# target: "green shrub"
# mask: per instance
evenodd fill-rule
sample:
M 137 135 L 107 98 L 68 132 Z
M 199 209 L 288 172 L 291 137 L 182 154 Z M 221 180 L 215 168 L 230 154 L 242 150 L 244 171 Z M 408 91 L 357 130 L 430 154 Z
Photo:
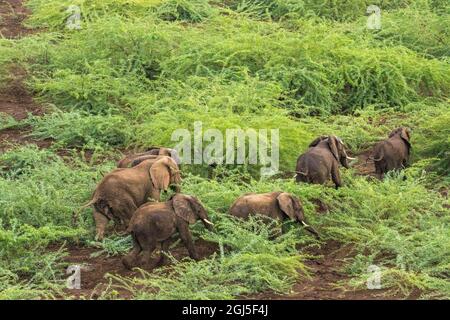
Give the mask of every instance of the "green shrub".
M 163 0 L 161 4 L 157 7 L 156 12 L 159 17 L 164 20 L 171 21 L 179 20 L 181 21 L 196 22 L 200 22 L 213 15 L 214 11 L 212 7 L 209 4 L 207 0 Z
M 449 125 L 450 121 L 450 111 L 430 119 L 421 129 L 420 127 L 417 133 L 417 143 L 420 144 L 420 149 L 418 149 L 418 157 L 423 158 L 436 158 L 437 160 L 432 164 L 432 168 L 441 174 L 449 176 L 450 170 L 450 129 Z
M 130 134 L 125 118 L 111 115 L 107 116 L 84 115 L 77 112 L 56 112 L 51 114 L 40 117 L 34 117 L 29 120 L 34 129 L 31 136 L 41 139 L 55 139 L 59 145 L 71 147 L 81 147 L 89 149 L 105 148 L 109 148 L 113 146 L 125 146 L 129 140 Z

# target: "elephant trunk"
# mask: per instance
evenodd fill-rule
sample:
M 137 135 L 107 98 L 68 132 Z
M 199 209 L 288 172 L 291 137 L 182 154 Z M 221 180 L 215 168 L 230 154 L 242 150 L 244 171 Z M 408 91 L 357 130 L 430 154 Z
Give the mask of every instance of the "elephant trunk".
M 202 221 L 204 225 L 207 230 L 212 231 L 213 229 L 214 224 L 210 221 L 207 219 L 202 219 Z
M 214 224 L 210 221 L 206 211 L 203 207 L 203 206 L 197 209 L 200 209 L 196 212 L 198 212 L 198 218 L 200 218 L 203 224 L 207 230 L 212 231 L 213 229 Z
M 300 220 L 301 224 L 305 227 L 305 229 L 316 237 L 316 239 L 320 239 L 320 235 L 313 227 L 308 224 L 303 220 Z

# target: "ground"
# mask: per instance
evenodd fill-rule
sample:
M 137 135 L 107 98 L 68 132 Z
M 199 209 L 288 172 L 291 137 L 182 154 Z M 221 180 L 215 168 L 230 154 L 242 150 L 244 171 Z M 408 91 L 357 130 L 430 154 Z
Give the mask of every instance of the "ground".
M 370 290 L 346 291 L 336 286 L 339 281 L 343 281 L 349 277 L 341 270 L 342 260 L 351 255 L 351 245 L 343 246 L 335 242 L 329 242 L 311 253 L 321 257 L 306 262 L 311 271 L 312 279 L 301 278 L 294 286 L 291 293 L 280 295 L 269 292 L 241 297 L 245 299 L 384 299 L 388 298 L 399 299 L 402 297 L 388 297 L 383 290 Z M 131 276 L 139 273 L 126 270 L 122 265 L 120 256 L 109 257 L 104 254 L 96 257 L 91 256 L 100 249 L 89 247 L 70 245 L 68 249 L 67 264 L 84 264 L 88 267 L 81 273 L 81 290 L 67 290 L 67 292 L 76 298 L 97 298 L 99 291 L 109 282 L 104 277 L 106 273 Z M 20 120 L 26 118 L 28 113 L 39 115 L 44 113 L 44 109 L 37 103 L 33 99 L 32 93 L 26 88 L 24 81 L 27 76 L 25 71 L 20 69 L 12 69 L 11 74 L 11 79 L 0 92 L 0 111 Z M 0 4 L 0 33 L 7 38 L 17 38 L 32 33 L 21 24 L 29 12 L 23 6 L 21 0 L 3 0 Z M 21 144 L 34 143 L 43 148 L 49 147 L 53 141 L 34 140 L 26 136 L 29 132 L 29 128 L 7 129 L 0 132 L 0 148 L 2 152 L 11 147 L 12 144 Z M 207 257 L 217 250 L 216 246 L 203 240 L 197 240 L 196 246 L 201 257 Z M 374 169 L 372 163 L 366 161 L 368 154 L 367 152 L 358 156 L 360 161 L 357 170 L 362 174 L 373 174 Z M 178 260 L 188 255 L 186 248 L 179 245 L 170 251 Z M 323 203 L 318 200 L 317 207 L 318 213 L 324 213 L 328 210 Z M 131 295 L 125 290 L 119 290 L 120 298 L 126 298 Z M 49 249 L 57 250 L 60 246 L 54 245 Z

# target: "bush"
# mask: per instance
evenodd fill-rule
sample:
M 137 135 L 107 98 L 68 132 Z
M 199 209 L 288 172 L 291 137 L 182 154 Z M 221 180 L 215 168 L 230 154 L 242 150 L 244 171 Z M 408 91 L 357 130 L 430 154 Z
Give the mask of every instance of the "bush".
M 60 146 L 75 147 L 80 147 L 90 149 L 105 149 L 115 146 L 126 146 L 131 134 L 125 120 L 122 116 L 102 116 L 86 115 L 76 112 L 70 112 L 64 113 L 60 112 L 56 112 L 51 114 L 40 117 L 34 117 L 29 120 L 34 128 L 31 136 L 41 139 L 55 139 Z
M 200 22 L 212 16 L 214 12 L 213 8 L 209 4 L 207 0 L 164 0 L 156 9 L 157 16 L 164 20 L 171 21 L 175 21 Z

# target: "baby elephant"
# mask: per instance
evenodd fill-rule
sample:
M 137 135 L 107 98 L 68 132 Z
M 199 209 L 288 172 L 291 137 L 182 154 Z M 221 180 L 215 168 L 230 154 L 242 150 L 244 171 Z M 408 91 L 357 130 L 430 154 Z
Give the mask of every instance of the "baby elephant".
M 176 186 L 176 192 L 180 191 L 181 178 L 177 164 L 172 158 L 164 156 L 154 160 L 147 160 L 132 168 L 122 168 L 116 169 L 103 177 L 101 181 L 97 186 L 91 201 L 83 207 L 94 206 L 94 218 L 96 226 L 96 238 L 102 241 L 106 226 L 109 220 L 115 220 L 120 221 L 127 225 L 136 209 L 141 205 L 148 201 L 149 196 L 159 202 L 161 191 L 166 191 L 171 184 Z
M 179 164 L 180 160 L 177 153 L 175 149 L 173 149 L 162 147 L 149 147 L 146 152 L 138 153 L 129 155 L 125 157 L 119 161 L 117 167 L 122 168 L 133 167 L 145 160 L 150 159 L 155 159 L 159 156 L 168 156 L 172 158 Z
M 331 175 L 332 180 L 337 188 L 342 187 L 342 182 L 340 177 L 339 164 L 340 164 L 347 168 L 349 167 L 348 160 L 352 160 L 356 159 L 348 156 L 345 150 L 343 141 L 336 136 L 330 135 L 332 136 L 322 136 L 314 140 L 309 146 L 310 147 L 307 152 L 298 157 L 296 169 L 296 182 L 306 182 L 310 183 L 323 184 L 328 181 Z
M 205 209 L 196 197 L 180 194 L 175 194 L 169 201 L 158 203 L 148 203 L 141 206 L 134 214 L 131 220 L 127 231 L 132 234 L 133 244 L 133 250 L 121 260 L 126 268 L 130 269 L 138 264 L 138 257 L 142 252 L 143 263 L 150 268 L 150 257 L 157 244 L 161 242 L 161 253 L 160 258 L 157 264 L 164 264 L 166 257 L 163 252 L 167 252 L 171 236 L 176 232 L 178 232 L 192 259 L 198 260 L 199 257 L 195 249 L 191 234 L 189 228 L 189 224 L 195 223 L 197 219 L 201 219 L 204 225 L 208 230 L 212 230 L 212 225 Z
M 411 147 L 410 140 L 410 130 L 404 127 L 400 127 L 391 132 L 386 140 L 379 142 L 374 148 L 372 157 L 368 158 L 374 161 L 377 176 L 378 174 L 381 179 L 388 171 L 405 168 L 409 160 Z
M 258 214 L 282 221 L 287 218 L 289 218 L 302 224 L 306 230 L 313 234 L 316 238 L 320 238 L 318 232 L 312 227 L 308 225 L 305 219 L 303 208 L 299 199 L 291 194 L 284 192 L 274 192 L 270 193 L 259 194 L 253 193 L 246 194 L 238 198 L 232 205 L 229 212 L 233 216 L 246 219 L 250 215 Z

